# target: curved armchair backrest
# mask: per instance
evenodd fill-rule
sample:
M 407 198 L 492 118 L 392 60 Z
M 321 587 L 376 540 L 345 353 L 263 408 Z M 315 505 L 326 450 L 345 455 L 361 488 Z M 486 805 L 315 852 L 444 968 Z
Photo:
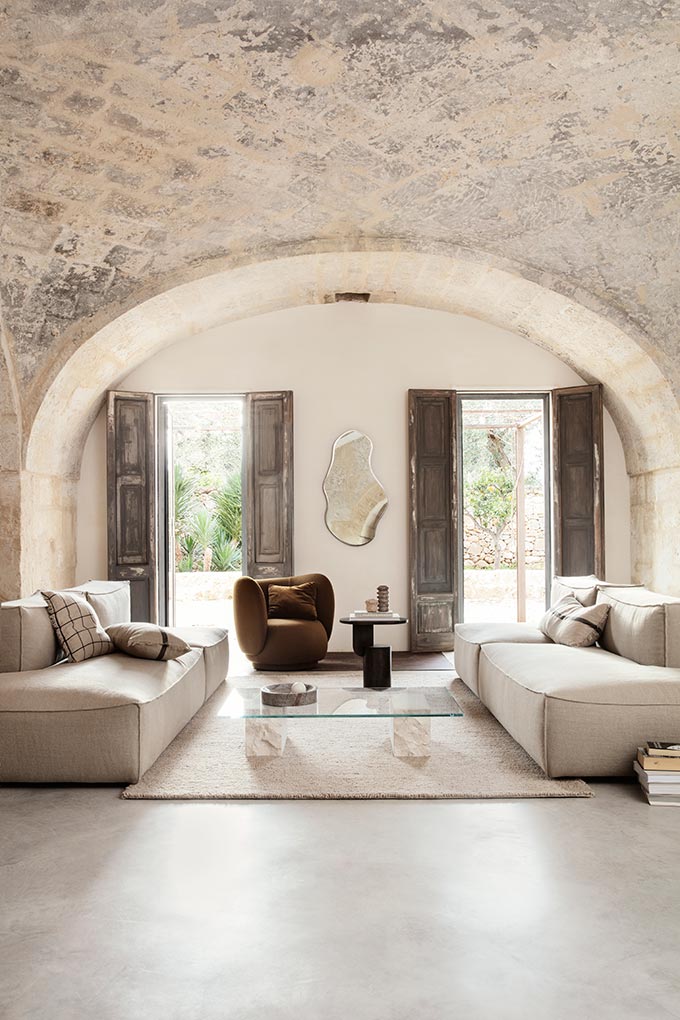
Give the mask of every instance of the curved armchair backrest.
M 258 655 L 262 650 L 265 644 L 267 636 L 267 614 L 266 595 L 255 580 L 246 576 L 237 579 L 234 585 L 233 598 L 234 622 L 239 645 L 247 655 Z
M 307 582 L 313 582 L 316 586 L 316 608 L 318 617 L 324 628 L 329 639 L 333 628 L 335 608 L 335 600 L 333 587 L 328 577 L 319 573 L 310 573 L 308 574 L 282 578 L 276 578 L 258 579 L 257 582 L 260 586 L 266 600 L 268 596 L 268 587 L 272 584 L 286 586 L 297 585 Z

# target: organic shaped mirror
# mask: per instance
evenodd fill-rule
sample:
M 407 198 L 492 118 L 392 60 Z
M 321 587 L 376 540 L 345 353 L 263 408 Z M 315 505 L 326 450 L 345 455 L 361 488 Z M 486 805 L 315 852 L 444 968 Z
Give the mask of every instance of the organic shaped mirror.
M 361 432 L 353 430 L 344 433 L 334 442 L 331 463 L 323 484 L 327 505 L 325 516 L 326 525 L 331 533 L 345 544 L 356 546 L 367 544 L 375 537 L 377 525 L 387 506 L 388 502 L 385 491 L 372 471 L 371 460 L 373 444 L 369 437 Z

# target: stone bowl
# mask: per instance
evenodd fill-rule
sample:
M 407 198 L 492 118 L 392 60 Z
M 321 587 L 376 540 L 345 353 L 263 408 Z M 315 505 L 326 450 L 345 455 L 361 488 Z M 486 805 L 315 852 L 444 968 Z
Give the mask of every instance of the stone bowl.
M 279 683 L 265 686 L 261 688 L 261 704 L 276 707 L 295 707 L 313 704 L 317 702 L 317 688 L 310 684 L 305 684 L 306 689 L 304 693 L 292 693 L 292 683 Z

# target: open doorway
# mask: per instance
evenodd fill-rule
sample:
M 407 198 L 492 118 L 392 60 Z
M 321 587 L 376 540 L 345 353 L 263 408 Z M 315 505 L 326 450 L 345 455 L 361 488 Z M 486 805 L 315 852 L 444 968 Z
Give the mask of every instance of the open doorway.
M 461 545 L 461 618 L 467 622 L 481 620 L 538 622 L 546 607 L 551 552 L 550 533 L 548 394 L 477 394 L 460 396 L 460 495 L 461 517 L 459 532 Z
M 232 628 L 233 584 L 242 572 L 243 503 L 242 499 L 244 398 L 238 396 L 174 397 L 160 398 L 160 434 L 165 494 L 164 530 L 165 566 L 161 580 L 161 612 L 165 601 L 165 619 L 169 626 L 211 625 Z

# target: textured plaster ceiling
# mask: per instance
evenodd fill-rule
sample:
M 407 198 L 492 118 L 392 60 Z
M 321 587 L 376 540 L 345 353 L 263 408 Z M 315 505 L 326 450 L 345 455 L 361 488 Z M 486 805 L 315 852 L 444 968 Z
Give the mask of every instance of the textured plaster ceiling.
M 675 383 L 680 379 L 678 247 L 680 214 L 679 3 L 638 0 L 484 0 L 455 3 L 416 0 L 315 2 L 143 0 L 9 0 L 0 13 L 0 112 L 3 122 L 2 306 L 11 356 L 26 400 L 43 386 L 65 346 L 91 335 L 97 322 L 158 289 L 221 266 L 305 250 L 387 245 L 432 251 L 469 250 L 506 264 L 630 325 Z

